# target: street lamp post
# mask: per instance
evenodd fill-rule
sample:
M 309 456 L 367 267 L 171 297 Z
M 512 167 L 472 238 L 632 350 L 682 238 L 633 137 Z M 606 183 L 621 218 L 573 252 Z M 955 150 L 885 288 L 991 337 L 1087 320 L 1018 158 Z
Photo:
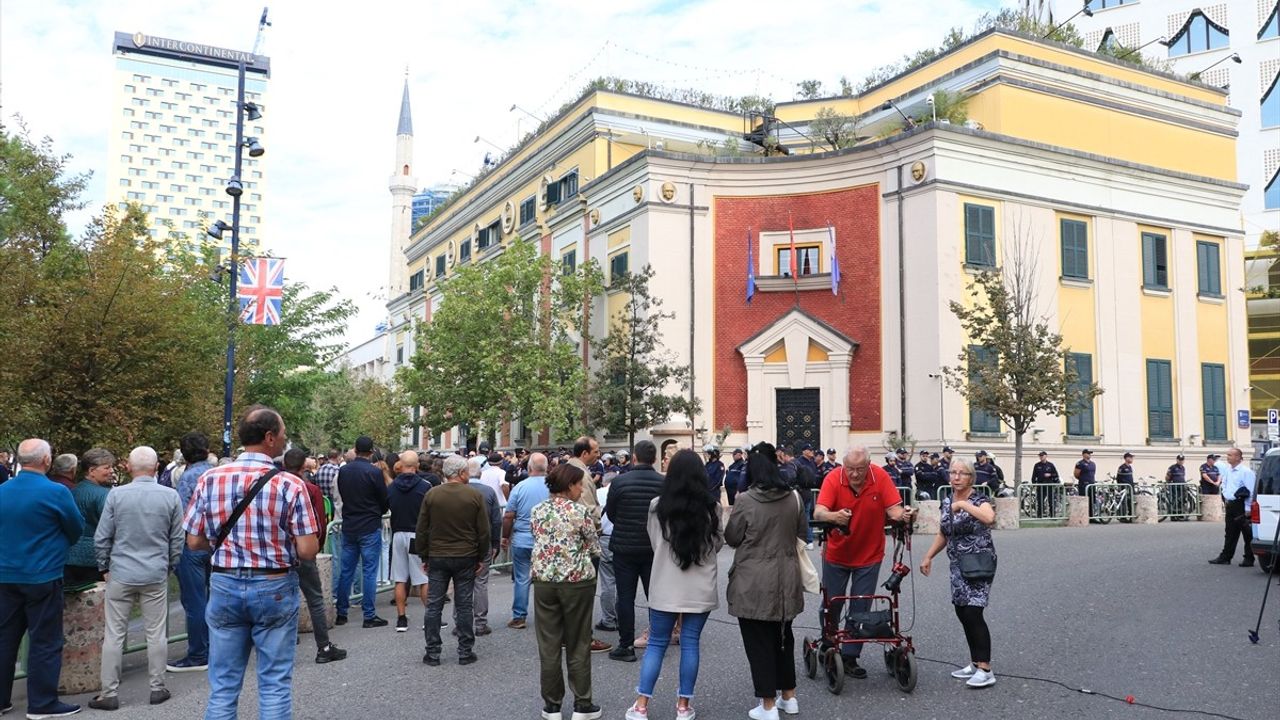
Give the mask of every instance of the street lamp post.
M 239 267 L 239 241 L 241 197 L 243 193 L 242 172 L 244 143 L 245 97 L 246 67 L 242 58 L 238 64 L 238 83 L 236 107 L 235 158 L 233 175 L 225 190 L 232 198 L 232 211 L 228 309 L 228 339 L 226 355 L 226 372 L 224 386 L 223 432 L 222 437 L 223 457 L 229 457 L 231 453 L 232 414 L 235 373 L 236 328 L 239 321 L 237 290 Z

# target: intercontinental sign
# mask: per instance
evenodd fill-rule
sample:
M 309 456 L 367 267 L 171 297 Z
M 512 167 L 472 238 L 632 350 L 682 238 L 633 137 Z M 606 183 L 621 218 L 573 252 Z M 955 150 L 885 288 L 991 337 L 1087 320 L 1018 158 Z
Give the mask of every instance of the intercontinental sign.
M 269 74 L 269 58 L 262 56 L 256 56 L 251 53 L 199 43 L 152 36 L 140 32 L 134 33 L 115 32 L 114 48 L 116 52 L 127 53 L 136 52 L 234 68 L 243 60 L 249 71 Z

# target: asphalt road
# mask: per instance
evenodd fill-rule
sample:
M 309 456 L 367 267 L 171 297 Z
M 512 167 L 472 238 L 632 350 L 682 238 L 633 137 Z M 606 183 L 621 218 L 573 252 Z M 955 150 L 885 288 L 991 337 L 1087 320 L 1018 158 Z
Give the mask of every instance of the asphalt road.
M 933 660 L 962 664 L 967 660 L 962 632 L 950 605 L 944 558 L 940 558 L 930 579 L 913 572 L 917 609 L 912 630 L 921 662 L 918 687 L 908 696 L 882 670 L 878 648 L 868 647 L 869 679 L 848 680 L 841 696 L 830 695 L 819 680 L 799 676 L 800 717 L 821 718 L 1161 718 L 1194 716 L 1142 708 L 1012 675 L 1035 676 L 1160 706 L 1214 712 L 1237 718 L 1280 718 L 1280 700 L 1274 679 L 1280 663 L 1280 595 L 1270 598 L 1259 646 L 1248 643 L 1265 584 L 1258 570 L 1206 564 L 1222 543 L 1220 527 L 1195 522 L 1022 530 L 996 533 L 1000 567 L 988 616 L 992 629 L 997 686 L 973 691 L 947 676 L 952 667 Z M 412 631 L 400 635 L 387 628 L 364 630 L 357 624 L 335 629 L 332 639 L 351 653 L 344 662 L 313 665 L 314 642 L 305 635 L 294 677 L 295 717 L 320 720 L 339 718 L 537 718 L 540 710 L 537 656 L 533 632 L 506 629 L 512 587 L 504 576 L 491 584 L 494 634 L 478 641 L 479 664 L 458 667 L 447 644 L 444 665 L 433 669 L 422 665 L 421 611 L 412 612 Z M 741 719 L 752 705 L 750 677 L 736 625 L 722 608 L 704 632 L 696 705 L 701 720 Z M 143 653 L 136 653 L 122 685 L 120 716 L 138 720 L 200 717 L 208 692 L 203 673 L 168 675 L 173 699 L 160 707 L 148 707 Z M 632 700 L 639 668 L 597 655 L 594 662 L 594 696 L 608 718 L 620 718 Z M 678 654 L 669 651 L 650 716 L 656 720 L 672 719 Z M 257 716 L 251 668 L 240 705 L 243 718 Z M 796 621 L 798 635 L 815 633 L 816 612 L 808 612 Z M 726 548 L 720 556 L 722 585 L 733 552 Z M 906 584 L 904 624 L 911 620 L 910 583 Z M 921 536 L 916 543 L 916 564 L 931 537 Z M 378 604 L 384 617 L 395 620 L 383 597 Z M 26 705 L 20 682 L 15 705 Z

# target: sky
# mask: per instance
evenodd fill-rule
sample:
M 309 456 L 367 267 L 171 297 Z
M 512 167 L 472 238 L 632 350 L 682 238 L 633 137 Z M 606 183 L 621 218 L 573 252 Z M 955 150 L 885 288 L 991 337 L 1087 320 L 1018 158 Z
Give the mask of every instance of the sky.
M 274 255 L 287 258 L 286 281 L 337 289 L 359 306 L 346 338 L 354 344 L 370 337 L 384 316 L 390 235 L 389 175 L 393 172 L 395 131 L 407 67 L 415 135 L 415 173 L 421 186 L 466 180 L 453 171 L 474 174 L 491 147 L 475 136 L 507 148 L 535 122 L 510 106 L 515 104 L 545 118 L 596 76 L 611 75 L 728 95 L 761 94 L 780 101 L 793 99 L 797 81 L 819 78 L 834 95 L 841 74 L 856 82 L 872 68 L 938 43 L 950 26 L 970 27 L 981 13 L 998 8 L 1001 0 L 865 0 L 794 0 L 784 3 L 751 0 L 525 0 L 311 2 L 278 0 L 272 4 L 262 53 L 271 57 L 272 73 L 265 99 L 266 147 L 262 242 Z M 89 207 L 67 220 L 76 234 L 106 201 L 105 162 L 114 95 L 111 44 L 117 29 L 250 51 L 264 0 L 102 0 L 4 0 L 0 5 L 0 114 L 7 126 L 20 114 L 35 138 L 50 136 L 58 153 L 71 153 L 71 172 L 95 172 L 84 196 Z

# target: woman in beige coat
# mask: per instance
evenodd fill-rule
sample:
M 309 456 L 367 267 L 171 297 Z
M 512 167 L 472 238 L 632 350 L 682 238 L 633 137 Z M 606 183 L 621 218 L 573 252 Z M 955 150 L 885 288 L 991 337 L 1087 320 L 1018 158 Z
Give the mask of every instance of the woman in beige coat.
M 795 696 L 796 676 L 792 620 L 803 611 L 804 603 L 796 540 L 806 538 L 807 520 L 797 494 L 786 484 L 779 472 L 775 447 L 762 442 L 751 449 L 747 461 L 748 492 L 738 495 L 725 530 L 725 542 L 736 550 L 728 581 L 727 596 L 729 614 L 737 617 L 759 704 L 748 712 L 752 720 L 777 720 L 781 711 L 790 715 L 799 711 Z

